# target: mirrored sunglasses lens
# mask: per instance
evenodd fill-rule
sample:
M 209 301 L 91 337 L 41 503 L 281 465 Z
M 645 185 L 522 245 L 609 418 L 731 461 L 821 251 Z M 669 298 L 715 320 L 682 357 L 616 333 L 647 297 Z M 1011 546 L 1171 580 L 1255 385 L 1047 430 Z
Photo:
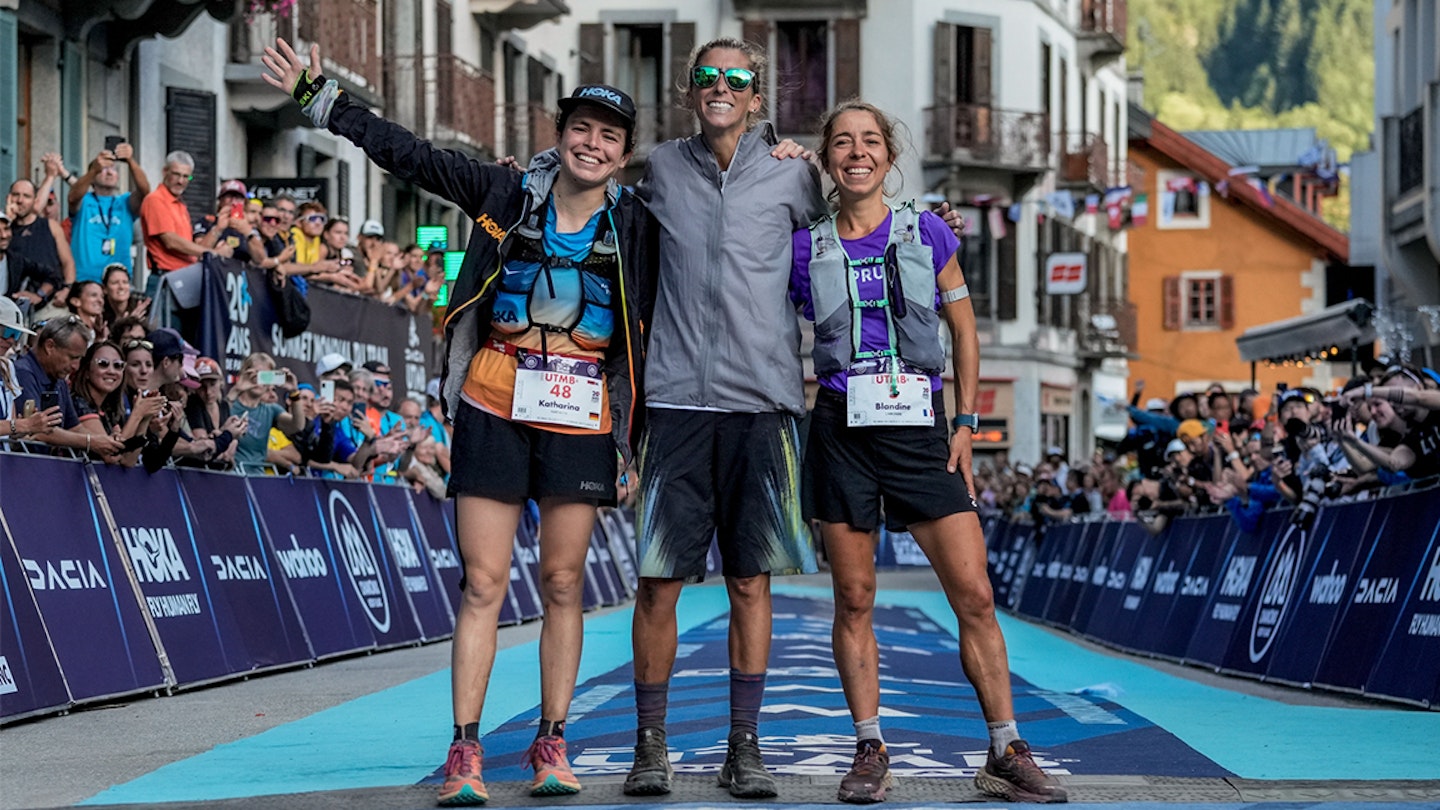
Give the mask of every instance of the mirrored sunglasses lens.
M 695 86 L 702 89 L 707 88 L 715 84 L 720 77 L 721 71 L 717 68 L 709 66 L 700 66 L 695 68 L 692 77 L 692 81 Z
M 754 78 L 754 73 L 745 69 L 733 68 L 725 71 L 725 76 L 727 83 L 731 89 L 738 91 L 742 91 L 749 87 Z

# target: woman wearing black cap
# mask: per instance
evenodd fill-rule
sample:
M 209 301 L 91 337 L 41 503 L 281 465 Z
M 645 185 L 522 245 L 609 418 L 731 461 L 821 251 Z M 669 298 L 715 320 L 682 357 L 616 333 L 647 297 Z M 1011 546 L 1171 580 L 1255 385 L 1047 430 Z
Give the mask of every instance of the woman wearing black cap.
M 542 706 L 539 732 L 525 759 L 535 770 L 533 795 L 574 793 L 581 789 L 566 760 L 563 730 L 577 674 L 582 640 L 583 569 L 598 505 L 615 503 L 617 462 L 627 465 L 641 360 L 641 308 L 649 299 L 654 267 L 646 248 L 651 225 L 645 206 L 614 181 L 634 150 L 635 107 L 629 96 L 605 85 L 582 86 L 560 103 L 555 156 L 523 175 L 436 147 L 364 108 L 319 73 L 319 49 L 311 46 L 311 73 L 283 39 L 264 55 L 267 82 L 292 94 L 313 122 L 358 144 L 380 168 L 456 203 L 475 223 L 446 316 L 447 370 L 442 396 L 455 425 L 451 492 L 457 495 L 457 532 L 464 565 L 464 599 L 457 617 L 452 656 L 452 692 L 455 730 L 438 799 L 441 805 L 481 804 L 488 798 L 481 776 L 480 716 L 494 660 L 498 615 L 509 584 L 513 538 L 527 497 L 538 501 L 541 515 L 541 595 L 546 611 L 540 646 Z

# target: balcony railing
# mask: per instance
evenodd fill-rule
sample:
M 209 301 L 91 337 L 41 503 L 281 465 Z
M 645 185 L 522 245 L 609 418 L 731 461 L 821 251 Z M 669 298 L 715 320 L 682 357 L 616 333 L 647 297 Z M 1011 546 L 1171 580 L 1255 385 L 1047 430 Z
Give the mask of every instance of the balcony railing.
M 308 43 L 318 43 L 328 67 L 338 68 L 341 75 L 334 78 L 345 78 L 378 97 L 383 84 L 378 32 L 378 3 L 374 0 L 300 0 L 291 14 L 299 20 L 299 36 Z
M 1398 168 L 1398 193 L 1402 195 L 1422 185 L 1424 176 L 1424 128 L 1423 107 L 1418 107 L 1399 119 Z
M 503 113 L 505 154 L 515 156 L 523 167 L 537 153 L 555 145 L 555 123 L 554 114 L 548 111 L 543 104 L 534 102 L 504 104 Z
M 1110 180 L 1109 151 L 1105 140 L 1097 134 L 1080 133 L 1067 135 L 1060 162 L 1059 180 L 1062 184 L 1074 186 L 1087 186 L 1094 189 L 1104 189 Z
M 1088 39 L 1096 40 L 1097 53 L 1103 53 L 1109 55 L 1118 55 L 1124 52 L 1126 44 L 1127 0 L 1081 0 L 1081 32 Z
M 449 136 L 480 149 L 495 150 L 495 85 L 493 77 L 487 72 L 453 55 L 448 54 L 438 57 L 436 75 L 436 137 Z
M 929 158 L 966 164 L 1029 171 L 1043 171 L 1049 165 L 1050 143 L 1049 121 L 1047 114 L 997 109 L 986 105 L 954 104 L 926 108 L 927 151 Z

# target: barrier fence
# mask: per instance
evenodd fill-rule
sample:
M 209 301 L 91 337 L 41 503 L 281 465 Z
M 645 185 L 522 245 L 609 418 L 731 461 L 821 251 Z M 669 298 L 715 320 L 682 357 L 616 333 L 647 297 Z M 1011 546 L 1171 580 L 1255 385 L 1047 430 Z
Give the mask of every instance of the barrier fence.
M 1320 507 L 1311 519 L 1290 509 L 1268 512 L 1256 533 L 1243 533 L 1227 514 L 1181 516 L 1154 537 L 1136 522 L 1108 520 L 1051 525 L 1038 535 L 1036 527 L 992 517 L 983 520 L 991 581 L 997 605 L 1118 649 L 1290 685 L 1348 692 L 1440 710 L 1440 488 Z M 925 559 L 908 535 L 886 533 L 879 544 L 879 564 L 907 564 Z
M 453 634 L 462 572 L 454 532 L 454 505 L 398 486 L 302 478 L 252 477 L 190 469 L 166 469 L 153 473 L 63 459 L 0 453 L 0 680 L 0 723 L 127 695 L 199 685 L 343 655 L 443 639 Z M 584 609 L 617 604 L 632 598 L 636 585 L 632 517 L 623 511 L 602 510 L 591 543 L 585 576 Z M 528 510 L 514 541 L 509 593 L 500 617 L 503 625 L 536 619 L 542 612 L 538 588 L 538 517 Z

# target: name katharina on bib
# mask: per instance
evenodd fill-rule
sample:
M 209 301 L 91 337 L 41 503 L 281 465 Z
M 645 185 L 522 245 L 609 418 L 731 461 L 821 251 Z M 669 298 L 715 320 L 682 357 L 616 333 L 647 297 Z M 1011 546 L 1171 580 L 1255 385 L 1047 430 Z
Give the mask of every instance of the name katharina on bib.
M 578 412 L 582 409 L 578 406 L 566 402 L 541 400 L 539 404 L 543 407 L 548 408 L 556 408 Z

